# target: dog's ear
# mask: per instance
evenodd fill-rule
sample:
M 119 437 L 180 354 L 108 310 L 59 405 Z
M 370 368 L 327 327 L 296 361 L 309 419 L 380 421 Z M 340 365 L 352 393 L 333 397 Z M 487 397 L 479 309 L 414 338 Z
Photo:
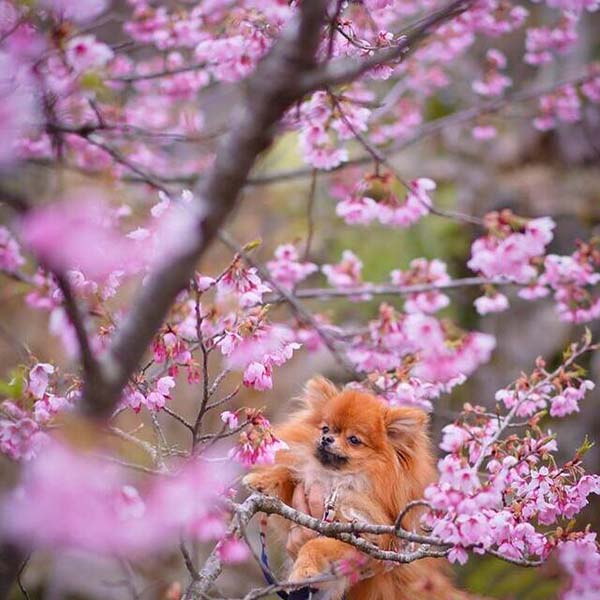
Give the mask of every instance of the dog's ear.
M 386 411 L 385 422 L 388 437 L 392 445 L 400 457 L 411 454 L 417 445 L 427 439 L 426 433 L 429 417 L 427 413 L 417 408 L 409 407 L 391 407 Z
M 338 388 L 329 380 L 321 376 L 317 376 L 309 380 L 306 385 L 302 399 L 305 403 L 306 407 L 314 411 L 321 411 L 324 406 L 330 399 L 339 394 Z

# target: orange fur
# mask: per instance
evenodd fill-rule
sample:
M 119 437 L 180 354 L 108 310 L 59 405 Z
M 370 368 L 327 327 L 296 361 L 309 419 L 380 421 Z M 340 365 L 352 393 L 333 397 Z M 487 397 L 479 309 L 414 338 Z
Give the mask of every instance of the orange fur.
M 426 413 L 416 408 L 390 407 L 371 394 L 348 389 L 340 391 L 329 381 L 319 377 L 308 382 L 303 400 L 304 406 L 277 429 L 278 436 L 288 444 L 289 450 L 277 452 L 275 466 L 258 469 L 246 476 L 245 482 L 248 486 L 279 497 L 290 505 L 295 486 L 302 482 L 307 489 L 317 483 L 328 493 L 335 487 L 338 491 L 335 519 L 344 522 L 355 520 L 390 525 L 408 502 L 422 498 L 425 487 L 435 478 L 431 444 L 426 430 L 428 421 Z M 337 600 L 345 594 L 348 600 L 463 600 L 469 596 L 455 589 L 445 572 L 445 562 L 440 559 L 424 559 L 390 568 L 373 559 L 367 559 L 368 577 L 352 585 L 346 580 L 322 588 L 328 590 L 327 598 Z M 341 541 L 324 537 L 316 537 L 306 542 L 300 549 L 291 570 L 289 581 L 296 581 L 326 573 L 333 563 L 356 556 L 356 550 Z M 392 536 L 364 536 L 384 549 L 401 549 L 399 540 Z M 403 522 L 405 528 L 418 530 L 419 510 L 411 510 Z M 279 519 L 277 526 L 287 532 L 290 523 Z M 318 447 L 324 443 L 328 452 L 322 449 L 320 459 Z

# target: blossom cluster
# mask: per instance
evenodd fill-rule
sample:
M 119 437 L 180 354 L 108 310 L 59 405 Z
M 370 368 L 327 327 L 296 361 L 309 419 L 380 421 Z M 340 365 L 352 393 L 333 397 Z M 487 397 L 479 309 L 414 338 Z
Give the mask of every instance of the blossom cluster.
M 433 284 L 442 285 L 451 281 L 447 271 L 447 265 L 439 259 L 428 260 L 421 258 L 411 260 L 408 271 L 394 270 L 390 273 L 392 283 L 399 286 L 405 286 L 421 284 Z M 448 296 L 435 289 L 430 291 L 410 293 L 405 301 L 404 310 L 408 313 L 435 313 L 449 305 L 450 301 Z
M 268 262 L 267 267 L 274 282 L 280 285 L 291 289 L 318 270 L 318 266 L 310 261 L 300 261 L 297 249 L 292 244 L 286 244 L 278 247 L 275 251 L 275 259 Z
M 173 476 L 161 475 L 148 485 L 136 484 L 123 468 L 92 454 L 78 452 L 68 446 L 52 441 L 42 453 L 25 467 L 21 483 L 3 504 L 0 513 L 0 527 L 3 537 L 47 548 L 81 548 L 95 552 L 120 556 L 142 555 L 168 547 L 183 534 L 200 541 L 223 538 L 226 532 L 226 510 L 222 500 L 235 473 L 229 468 L 215 470 L 200 461 L 192 461 Z
M 573 362 L 590 344 L 585 340 L 580 346 L 572 345 L 567 363 L 551 373 L 546 370 L 544 361 L 539 358 L 532 374 L 523 376 L 510 387 L 498 392 L 496 398 L 505 408 L 499 406 L 496 413 L 489 413 L 483 407 L 466 404 L 459 419 L 444 428 L 440 447 L 447 453 L 439 464 L 440 480 L 428 488 L 426 494 L 431 510 L 424 518 L 435 537 L 450 545 L 449 560 L 463 563 L 468 559 L 467 548 L 477 553 L 492 552 L 513 561 L 544 560 L 555 548 L 574 575 L 573 547 L 586 547 L 590 558 L 581 558 L 590 565 L 598 564 L 600 554 L 593 535 L 584 534 L 562 525 L 575 517 L 588 503 L 590 494 L 600 494 L 600 476 L 586 474 L 581 461 L 589 446 L 585 442 L 571 460 L 559 466 L 554 455 L 558 448 L 555 436 L 542 428 L 540 421 L 549 408 L 551 416 L 562 417 L 578 409 L 578 403 L 594 384 L 581 378 L 581 371 Z M 597 574 L 587 567 L 575 577 L 573 586 L 579 590 L 598 585 Z M 527 427 L 525 434 L 517 433 L 519 427 Z
M 383 395 L 392 403 L 403 404 L 415 404 L 431 408 L 430 400 L 461 382 L 479 366 L 488 361 L 495 346 L 495 339 L 490 335 L 478 332 L 460 332 L 454 327 L 450 327 L 434 317 L 421 312 L 405 314 L 396 312 L 391 305 L 381 304 L 379 318 L 370 322 L 369 332 L 352 340 L 348 355 L 359 371 L 367 373 L 376 381 L 381 378 Z
M 336 208 L 337 215 L 342 217 L 347 224 L 356 225 L 367 225 L 375 221 L 379 221 L 383 225 L 395 228 L 406 228 L 412 225 L 428 214 L 432 203 L 430 192 L 436 188 L 436 183 L 427 178 L 419 178 L 407 184 L 408 188 L 405 198 L 400 198 L 395 189 L 395 177 L 390 173 L 382 174 L 377 173 L 365 175 L 350 187 L 347 183 L 336 185 L 332 190 L 332 195 L 340 199 Z
M 249 467 L 255 465 L 273 464 L 277 451 L 288 449 L 287 444 L 276 437 L 269 422 L 260 411 L 247 408 L 244 412 L 246 429 L 241 434 L 235 446 L 231 448 L 229 455 L 232 459 L 244 466 Z M 230 429 L 238 429 L 240 421 L 240 414 L 226 411 L 220 416 Z
M 0 452 L 15 460 L 30 460 L 44 447 L 48 440 L 46 429 L 57 415 L 64 411 L 69 410 L 76 399 L 76 394 L 68 393 L 66 397 L 53 392 L 56 373 L 55 367 L 48 363 L 36 363 L 27 373 L 15 372 L 10 386 L 15 398 L 3 401 L 0 405 Z

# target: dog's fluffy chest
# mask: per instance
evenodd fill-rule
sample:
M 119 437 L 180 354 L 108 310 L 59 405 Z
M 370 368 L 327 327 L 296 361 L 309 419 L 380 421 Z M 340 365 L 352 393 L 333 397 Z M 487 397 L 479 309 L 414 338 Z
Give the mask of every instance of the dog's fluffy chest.
M 371 486 L 365 476 L 358 473 L 346 473 L 323 467 L 316 459 L 310 459 L 296 467 L 296 476 L 304 485 L 306 489 L 310 489 L 313 485 L 318 485 L 322 490 L 326 501 L 332 501 L 336 520 L 364 520 L 365 516 L 354 508 L 358 498 L 369 492 Z

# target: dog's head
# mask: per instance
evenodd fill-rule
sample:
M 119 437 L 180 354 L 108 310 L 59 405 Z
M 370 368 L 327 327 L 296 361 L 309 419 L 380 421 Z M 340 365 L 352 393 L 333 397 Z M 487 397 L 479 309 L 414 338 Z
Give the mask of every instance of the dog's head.
M 317 377 L 308 382 L 304 398 L 307 419 L 314 427 L 314 440 L 312 440 L 314 455 L 325 469 L 352 472 L 367 472 L 376 465 L 380 468 L 382 463 L 398 461 L 401 466 L 408 464 L 411 457 L 429 445 L 426 432 L 428 417 L 424 411 L 409 407 L 392 407 L 372 394 L 352 389 L 340 390 L 325 378 Z

